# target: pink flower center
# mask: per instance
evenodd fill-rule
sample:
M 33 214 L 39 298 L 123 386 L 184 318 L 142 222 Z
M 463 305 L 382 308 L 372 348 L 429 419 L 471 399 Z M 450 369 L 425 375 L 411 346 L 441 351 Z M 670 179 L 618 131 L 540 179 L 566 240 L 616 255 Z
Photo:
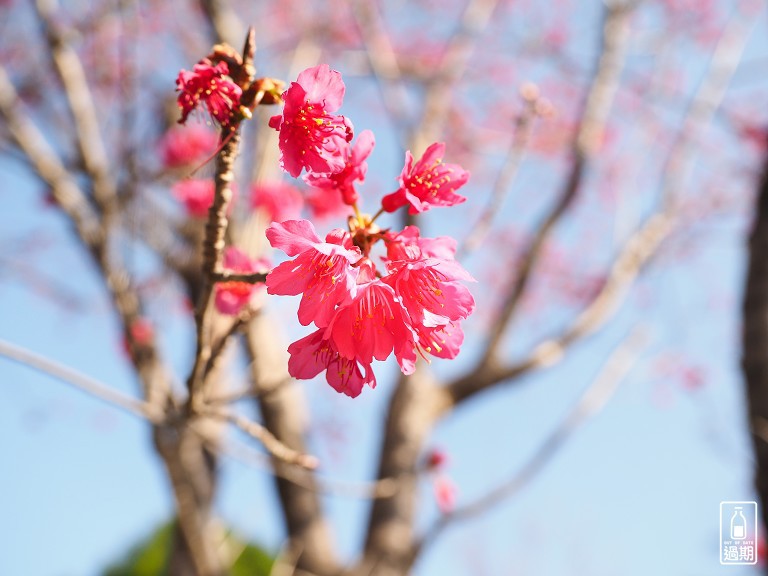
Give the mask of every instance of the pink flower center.
M 412 175 L 408 180 L 407 185 L 411 190 L 420 189 L 435 198 L 442 187 L 450 183 L 453 170 L 445 167 L 442 163 L 442 159 L 436 159 L 429 169 L 416 175 Z
M 293 126 L 303 132 L 306 142 L 316 150 L 320 150 L 329 139 L 335 137 L 343 137 L 348 143 L 352 138 L 352 133 L 349 127 L 345 124 L 343 116 L 335 116 L 326 114 L 321 106 L 306 102 L 292 121 Z M 307 153 L 305 148 L 301 154 Z

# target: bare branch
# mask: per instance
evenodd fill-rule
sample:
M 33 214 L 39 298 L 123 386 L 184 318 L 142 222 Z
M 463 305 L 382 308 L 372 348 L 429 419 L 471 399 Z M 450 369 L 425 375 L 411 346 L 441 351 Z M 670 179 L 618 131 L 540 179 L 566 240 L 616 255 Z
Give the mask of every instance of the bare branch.
M 584 392 L 566 417 L 546 439 L 526 464 L 512 477 L 473 502 L 463 506 L 444 516 L 415 544 L 413 552 L 414 561 L 422 551 L 439 537 L 445 529 L 459 521 L 466 520 L 486 512 L 501 501 L 515 495 L 531 482 L 552 459 L 580 426 L 601 411 L 615 392 L 618 386 L 628 375 L 639 359 L 641 351 L 647 345 L 647 337 L 643 330 L 635 328 L 629 335 L 610 355 L 596 378 Z
M 265 427 L 281 442 L 299 453 L 306 453 L 305 440 L 307 421 L 305 416 L 306 402 L 301 389 L 295 381 L 291 380 L 287 372 L 287 352 L 280 335 L 275 333 L 276 325 L 267 315 L 262 313 L 252 319 L 247 327 L 245 340 L 254 390 L 259 394 L 259 406 Z M 301 554 L 297 564 L 300 569 L 325 573 L 335 573 L 339 571 L 339 562 L 336 556 L 331 527 L 324 513 L 322 502 L 318 494 L 320 488 L 316 474 L 312 471 L 304 470 L 275 461 L 273 465 L 276 477 L 276 486 L 287 530 L 293 548 L 301 547 Z
M 87 248 L 101 272 L 116 309 L 122 321 L 124 333 L 134 363 L 137 368 L 143 384 L 145 397 L 150 404 L 160 405 L 168 400 L 170 392 L 166 371 L 152 342 L 137 342 L 131 328 L 142 315 L 140 303 L 128 273 L 114 261 L 115 257 L 108 253 L 106 231 L 101 225 L 96 214 L 76 181 L 47 142 L 40 131 L 21 108 L 17 94 L 4 68 L 0 65 L 0 113 L 17 145 L 26 155 L 39 176 L 50 186 L 53 197 L 72 222 L 80 239 Z
M 432 143 L 439 139 L 450 110 L 451 103 L 450 90 L 465 74 L 477 37 L 487 25 L 499 0 L 469 0 L 462 16 L 459 27 L 449 41 L 439 67 L 431 77 L 427 79 L 428 87 L 424 101 L 424 111 L 421 121 L 412 138 L 411 149 L 416 154 L 420 154 Z
M 505 156 L 504 162 L 496 178 L 488 203 L 474 225 L 470 226 L 470 232 L 464 240 L 457 256 L 458 261 L 469 252 L 474 251 L 484 240 L 509 191 L 516 176 L 531 134 L 533 122 L 536 115 L 536 101 L 528 100 L 523 111 L 516 120 L 512 139 Z
M 102 241 L 102 233 L 97 215 L 75 180 L 68 171 L 41 132 L 22 109 L 17 93 L 4 67 L 0 64 L 0 112 L 11 135 L 18 147 L 26 156 L 41 179 L 48 184 L 55 200 L 71 218 L 79 236 L 91 250 Z
M 116 188 L 103 140 L 100 133 L 96 109 L 81 61 L 74 49 L 67 43 L 67 38 L 72 36 L 72 32 L 63 29 L 56 21 L 58 8 L 57 0 L 37 0 L 35 5 L 39 19 L 43 27 L 55 68 L 61 82 L 74 122 L 78 148 L 83 160 L 86 172 L 92 180 L 94 197 L 101 210 L 108 216 L 112 211 L 116 195 Z
M 320 475 L 311 469 L 292 462 L 287 466 L 275 467 L 271 456 L 239 441 L 231 441 L 222 444 L 218 443 L 208 446 L 214 451 L 242 464 L 253 467 L 286 480 L 299 487 L 319 494 L 335 496 L 345 498 L 370 500 L 391 497 L 398 489 L 398 478 L 386 478 L 372 482 L 362 481 L 354 481 Z M 191 427 L 195 429 L 194 422 Z
M 215 282 L 242 282 L 251 284 L 264 283 L 266 282 L 267 273 L 260 272 L 252 273 L 238 273 L 226 270 L 212 273 L 212 280 Z
M 227 210 L 232 198 L 232 183 L 234 179 L 234 163 L 239 147 L 239 125 L 223 128 L 221 140 L 223 144 L 216 161 L 215 190 L 214 200 L 209 212 L 203 248 L 203 273 L 201 293 L 197 304 L 196 317 L 197 333 L 196 337 L 197 345 L 194 365 L 187 382 L 189 394 L 188 403 L 193 408 L 205 376 L 205 370 L 211 356 L 211 337 L 212 299 L 214 283 L 214 275 L 221 272 L 225 239 L 228 223 Z
M 218 408 L 211 408 L 204 406 L 199 410 L 200 414 L 229 422 L 253 438 L 259 440 L 273 457 L 281 461 L 291 464 L 295 464 L 304 468 L 311 469 L 316 469 L 319 463 L 316 457 L 298 452 L 290 448 L 281 442 L 263 426 L 234 412 Z
M 533 369 L 551 365 L 559 361 L 568 346 L 602 326 L 612 315 L 625 298 L 637 276 L 673 230 L 676 223 L 677 197 L 684 186 L 691 165 L 695 131 L 710 121 L 722 98 L 738 62 L 754 22 L 748 16 L 737 12 L 724 30 L 709 66 L 708 72 L 691 102 L 678 139 L 670 154 L 665 170 L 662 186 L 663 204 L 661 211 L 649 217 L 623 246 L 609 271 L 606 282 L 591 303 L 558 337 L 539 344 L 528 357 L 518 362 L 503 367 L 495 360 L 484 363 L 476 370 L 452 382 L 445 388 L 452 403 L 458 403 L 495 384 L 515 378 Z
M 232 9 L 227 0 L 200 0 L 200 5 L 207 18 L 213 34 L 217 43 L 226 43 L 234 47 L 245 34 L 245 27 L 242 21 L 236 12 Z
M 635 279 L 673 229 L 674 218 L 666 214 L 656 214 L 650 218 L 626 243 L 616 259 L 600 292 L 572 323 L 556 338 L 544 341 L 535 348 L 531 355 L 521 361 L 505 366 L 494 364 L 485 365 L 480 371 L 471 373 L 450 383 L 445 389 L 454 405 L 493 385 L 519 376 L 533 369 L 552 365 L 560 360 L 568 346 L 598 329 L 611 317 L 626 297 Z
M 404 85 L 396 53 L 387 33 L 376 3 L 363 0 L 352 0 L 351 6 L 363 39 L 370 66 L 376 78 L 382 94 L 382 101 L 389 117 L 400 130 L 404 129 L 410 122 L 408 112 L 411 108 L 408 103 L 409 99 Z
M 62 382 L 69 384 L 74 387 L 97 399 L 155 424 L 163 422 L 165 415 L 162 408 L 136 398 L 126 395 L 103 383 L 78 371 L 19 346 L 0 339 L 0 355 L 13 361 L 48 375 Z
M 606 121 L 617 89 L 629 38 L 629 9 L 622 7 L 608 7 L 605 18 L 602 49 L 594 77 L 585 100 L 579 128 L 574 141 L 572 168 L 563 188 L 555 203 L 539 225 L 524 253 L 521 264 L 503 302 L 498 318 L 491 328 L 481 364 L 493 362 L 501 341 L 526 290 L 544 246 L 555 227 L 576 198 L 588 160 L 601 142 Z

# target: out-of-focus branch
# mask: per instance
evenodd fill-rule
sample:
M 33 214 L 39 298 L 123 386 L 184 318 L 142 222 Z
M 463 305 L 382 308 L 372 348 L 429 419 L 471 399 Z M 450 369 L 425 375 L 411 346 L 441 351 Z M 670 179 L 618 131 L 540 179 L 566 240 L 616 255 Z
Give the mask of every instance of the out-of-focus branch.
M 307 453 L 304 437 L 307 425 L 305 400 L 297 383 L 289 379 L 287 372 L 287 354 L 275 332 L 275 323 L 263 312 L 248 323 L 245 335 L 246 351 L 249 356 L 252 380 L 255 391 L 259 394 L 259 404 L 264 425 L 279 441 L 299 453 Z M 296 556 L 298 569 L 319 574 L 334 574 L 339 570 L 331 529 L 322 509 L 317 478 L 313 471 L 297 469 L 278 460 L 272 460 L 277 488 L 292 552 Z
M 465 74 L 477 38 L 487 25 L 499 0 L 469 0 L 463 14 L 458 28 L 449 41 L 439 67 L 431 77 L 427 79 L 427 89 L 424 101 L 424 112 L 420 123 L 411 138 L 411 149 L 417 157 L 432 143 L 440 139 L 452 102 L 450 95 L 452 88 Z
M 599 293 L 572 323 L 556 338 L 544 341 L 535 348 L 531 355 L 521 361 L 504 366 L 496 364 L 487 365 L 477 372 L 470 373 L 448 384 L 444 389 L 450 397 L 450 403 L 455 405 L 491 386 L 522 375 L 533 369 L 549 366 L 558 362 L 568 346 L 598 329 L 611 317 L 625 298 L 638 275 L 673 229 L 674 220 L 671 215 L 661 213 L 653 216 L 626 242 L 611 268 L 606 281 Z
M 382 101 L 389 117 L 399 130 L 403 130 L 408 124 L 410 120 L 408 113 L 410 107 L 408 103 L 408 96 L 403 82 L 397 56 L 386 31 L 376 3 L 363 0 L 352 0 L 351 7 L 364 42 L 369 64 L 375 76 L 381 91 Z
M 355 481 L 319 475 L 315 471 L 300 466 L 296 464 L 277 468 L 273 464 L 272 457 L 244 443 L 235 440 L 226 442 L 205 443 L 211 450 L 234 461 L 263 471 L 270 474 L 284 479 L 304 489 L 316 491 L 319 495 L 331 495 L 343 498 L 369 500 L 391 497 L 398 489 L 398 479 L 392 478 L 386 478 L 372 482 L 364 481 Z M 201 439 L 207 440 L 202 434 Z
M 551 365 L 559 361 L 568 346 L 599 328 L 611 317 L 628 293 L 635 279 L 672 231 L 676 223 L 677 198 L 683 189 L 691 164 L 696 131 L 710 121 L 721 100 L 737 66 L 754 22 L 747 15 L 736 12 L 724 30 L 710 62 L 708 71 L 692 100 L 682 124 L 679 136 L 669 155 L 662 184 L 662 207 L 659 212 L 648 217 L 623 246 L 609 271 L 606 282 L 593 300 L 559 336 L 539 344 L 528 357 L 521 361 L 504 366 L 494 360 L 480 365 L 477 369 L 451 382 L 445 389 L 450 397 L 449 404 L 456 404 L 495 384 L 518 377 L 534 369 Z
M 37 173 L 51 188 L 53 197 L 72 221 L 78 235 L 87 248 L 101 272 L 123 325 L 123 331 L 131 357 L 144 388 L 144 396 L 148 405 L 162 410 L 172 401 L 167 371 L 160 359 L 153 341 L 137 340 L 133 328 L 142 317 L 141 305 L 128 273 L 118 264 L 117 255 L 110 254 L 108 247 L 109 234 L 114 232 L 111 226 L 102 225 L 84 193 L 37 128 L 22 110 L 16 93 L 4 69 L 0 66 L 0 113 L 20 149 L 26 154 Z M 163 424 L 152 427 L 155 445 L 167 469 L 176 502 L 180 528 L 183 535 L 182 549 L 187 552 L 173 556 L 184 560 L 184 573 L 194 573 L 198 576 L 221 576 L 220 560 L 211 537 L 210 503 L 214 483 L 206 454 L 199 439 L 186 428 Z
M 572 166 L 563 188 L 554 204 L 537 228 L 530 243 L 525 250 L 514 280 L 507 292 L 497 319 L 490 328 L 481 364 L 486 365 L 495 362 L 500 343 L 526 290 L 544 246 L 555 227 L 576 198 L 588 160 L 594 153 L 601 142 L 605 125 L 618 85 L 630 34 L 629 27 L 630 9 L 622 7 L 607 7 L 603 31 L 602 49 L 595 74 L 586 97 L 578 131 L 574 140 Z
M 218 408 L 203 407 L 198 411 L 203 415 L 229 422 L 251 437 L 260 441 L 270 454 L 276 459 L 289 464 L 294 464 L 307 469 L 316 469 L 319 463 L 316 457 L 296 451 L 281 442 L 263 426 L 234 412 Z
M 736 10 L 721 34 L 710 61 L 708 70 L 688 108 L 676 141 L 665 165 L 665 179 L 662 189 L 663 201 L 672 210 L 679 204 L 679 195 L 684 189 L 684 183 L 693 167 L 692 156 L 695 149 L 693 145 L 700 130 L 709 123 L 721 103 L 735 71 L 741 60 L 747 42 L 756 24 L 755 16 L 746 10 L 743 12 Z
M 0 339 L 0 355 L 18 363 L 39 371 L 65 383 L 69 384 L 93 397 L 155 424 L 161 423 L 165 417 L 163 411 L 158 407 L 136 398 L 126 395 L 103 383 L 78 371 L 19 346 Z
M 533 122 L 537 113 L 538 94 L 532 97 L 527 97 L 524 93 L 525 107 L 516 119 L 513 136 L 505 156 L 504 162 L 497 176 L 488 202 L 475 224 L 470 227 L 470 232 L 464 240 L 456 258 L 460 260 L 466 253 L 474 251 L 484 240 L 516 176 L 531 134 Z M 537 90 L 534 86 L 524 87 L 525 90 Z
M 53 198 L 71 220 L 79 237 L 100 269 L 117 311 L 122 321 L 124 334 L 132 358 L 144 387 L 144 396 L 150 404 L 160 407 L 168 401 L 170 388 L 165 367 L 163 366 L 153 342 L 137 341 L 132 330 L 134 323 L 142 317 L 140 302 L 126 271 L 116 264 L 107 249 L 106 232 L 99 223 L 98 217 L 82 190 L 38 129 L 21 107 L 17 94 L 4 68 L 0 65 L 0 113 L 14 140 L 27 157 L 40 178 L 49 185 Z
M 78 234 L 90 250 L 102 242 L 103 236 L 97 215 L 75 180 L 67 170 L 42 133 L 22 109 L 15 89 L 4 67 L 0 65 L 0 111 L 13 140 L 29 161 L 41 179 L 47 183 L 56 202 L 72 220 Z
M 553 458 L 579 427 L 600 412 L 635 365 L 648 339 L 643 330 L 636 328 L 612 353 L 593 382 L 583 393 L 567 416 L 545 440 L 522 469 L 509 479 L 478 499 L 443 516 L 414 546 L 413 555 L 414 561 L 423 550 L 438 538 L 445 529 L 457 522 L 466 520 L 486 512 L 504 499 L 512 497 L 529 484 Z
M 245 35 L 245 27 L 241 19 L 229 4 L 228 0 L 200 0 L 200 5 L 208 20 L 209 25 L 217 43 L 226 43 L 232 46 L 236 46 Z
M 116 197 L 116 188 L 105 147 L 99 128 L 95 105 L 88 84 L 82 62 L 67 40 L 73 33 L 64 29 L 56 21 L 58 9 L 57 0 L 37 0 L 35 6 L 48 43 L 55 70 L 61 82 L 74 122 L 77 145 L 83 161 L 85 170 L 92 182 L 94 197 L 105 218 L 104 226 L 108 225 Z
M 251 284 L 262 283 L 266 282 L 267 273 L 238 273 L 225 270 L 213 273 L 212 278 L 213 282 L 242 282 Z

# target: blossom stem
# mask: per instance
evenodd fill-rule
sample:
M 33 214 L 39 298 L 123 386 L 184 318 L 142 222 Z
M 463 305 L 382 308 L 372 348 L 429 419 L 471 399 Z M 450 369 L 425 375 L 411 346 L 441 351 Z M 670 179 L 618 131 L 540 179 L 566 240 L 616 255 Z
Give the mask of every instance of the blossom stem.
M 364 227 L 365 225 L 363 216 L 359 209 L 359 208 L 356 202 L 355 201 L 352 205 L 355 215 L 360 227 Z
M 377 218 L 382 215 L 385 211 L 383 207 L 381 207 L 371 219 L 370 222 L 371 224 L 376 221 Z
M 232 199 L 232 183 L 234 179 L 233 166 L 239 150 L 239 122 L 223 127 L 221 138 L 221 149 L 216 160 L 215 189 L 214 201 L 210 208 L 205 231 L 205 238 L 203 248 L 203 284 L 196 311 L 197 341 L 195 363 L 187 381 L 187 386 L 189 394 L 187 407 L 191 412 L 196 409 L 196 401 L 205 379 L 207 366 L 212 353 L 210 337 L 211 332 L 210 327 L 212 315 L 212 298 L 216 275 L 221 273 L 226 231 L 228 226 L 227 210 Z

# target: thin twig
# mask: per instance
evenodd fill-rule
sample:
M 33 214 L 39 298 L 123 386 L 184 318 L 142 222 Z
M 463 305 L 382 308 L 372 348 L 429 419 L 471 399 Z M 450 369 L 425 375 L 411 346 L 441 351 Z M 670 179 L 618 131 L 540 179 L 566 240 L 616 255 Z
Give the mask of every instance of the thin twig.
M 214 183 L 215 189 L 213 202 L 209 210 L 203 246 L 203 266 L 202 285 L 195 315 L 196 327 L 196 350 L 194 364 L 187 381 L 188 397 L 188 408 L 193 411 L 206 376 L 206 372 L 212 352 L 212 333 L 211 326 L 213 311 L 212 307 L 214 284 L 214 276 L 222 271 L 223 254 L 229 221 L 227 214 L 228 208 L 233 198 L 234 164 L 239 152 L 240 134 L 240 121 L 233 120 L 230 124 L 222 126 L 220 138 L 221 148 L 216 158 Z M 252 70 L 255 45 L 255 32 L 252 27 L 248 32 L 243 53 L 242 70 Z
M 351 8 L 361 33 L 369 63 L 380 89 L 383 104 L 388 116 L 399 131 L 404 130 L 411 120 L 408 111 L 412 109 L 405 86 L 403 82 L 397 56 L 387 33 L 376 3 L 365 0 L 352 0 Z M 404 149 L 404 141 L 399 142 Z M 405 136 L 400 134 L 401 139 Z
M 638 275 L 673 229 L 674 220 L 671 215 L 657 214 L 649 219 L 625 244 L 612 266 L 605 283 L 596 297 L 558 337 L 547 340 L 538 345 L 529 356 L 522 360 L 505 366 L 493 365 L 485 365 L 481 371 L 470 373 L 450 383 L 445 388 L 450 397 L 450 402 L 455 405 L 473 396 L 477 393 L 495 384 L 518 377 L 534 369 L 553 365 L 561 359 L 567 347 L 601 327 L 615 312 L 626 297 Z
M 242 282 L 251 284 L 266 283 L 267 273 L 263 272 L 247 273 L 239 273 L 226 270 L 214 272 L 211 277 L 214 282 Z
M 155 424 L 161 424 L 165 418 L 162 409 L 149 403 L 122 393 L 107 385 L 70 367 L 57 362 L 17 345 L 0 339 L 0 355 L 13 361 L 48 375 L 60 381 L 68 384 L 97 399 Z
M 61 82 L 74 121 L 77 144 L 87 173 L 92 180 L 94 198 L 104 214 L 103 226 L 107 227 L 113 210 L 116 197 L 116 188 L 105 147 L 100 131 L 95 106 L 82 63 L 76 52 L 65 39 L 72 36 L 72 32 L 65 30 L 57 20 L 58 5 L 56 0 L 37 0 L 35 4 L 37 14 L 46 36 L 55 69 Z
M 272 457 L 241 442 L 233 440 L 218 446 L 208 445 L 212 450 L 242 464 L 254 467 L 286 480 L 305 489 L 320 494 L 357 499 L 375 499 L 391 497 L 397 489 L 399 482 L 394 478 L 386 478 L 371 482 L 361 481 L 352 481 L 320 476 L 308 469 L 297 464 L 289 464 L 278 467 L 274 466 Z M 310 479 L 309 475 L 314 473 L 314 480 Z
M 564 186 L 554 204 L 538 226 L 530 243 L 525 250 L 514 280 L 508 290 L 497 319 L 491 327 L 485 346 L 485 352 L 480 364 L 488 364 L 494 361 L 503 337 L 511 323 L 547 241 L 557 225 L 573 203 L 581 186 L 582 179 L 588 161 L 600 144 L 612 102 L 616 93 L 629 39 L 629 22 L 630 11 L 625 7 L 609 7 L 606 12 L 603 33 L 602 49 L 594 76 L 585 100 L 579 128 L 574 140 L 572 167 Z
M 234 412 L 219 408 L 211 408 L 204 406 L 199 409 L 200 414 L 229 422 L 250 436 L 260 441 L 271 455 L 280 461 L 299 466 L 310 470 L 317 468 L 319 462 L 316 457 L 298 452 L 290 448 L 278 440 L 274 435 L 261 425 Z
M 77 182 L 48 143 L 42 133 L 23 110 L 15 89 L 8 76 L 4 67 L 0 66 L 0 112 L 15 142 L 28 158 L 40 178 L 49 185 L 53 198 L 71 220 L 80 239 L 87 249 L 101 272 L 115 308 L 123 323 L 123 330 L 134 364 L 137 368 L 143 384 L 145 397 L 149 403 L 159 405 L 167 400 L 170 394 L 167 372 L 160 359 L 154 343 L 137 341 L 131 328 L 142 316 L 141 303 L 132 285 L 130 275 L 116 261 L 117 256 L 109 252 L 107 245 L 109 229 L 102 226 L 96 213 Z
M 469 228 L 470 232 L 463 241 L 457 255 L 457 260 L 461 260 L 466 254 L 475 250 L 484 240 L 507 195 L 516 176 L 521 162 L 528 144 L 534 119 L 536 115 L 535 102 L 527 102 L 523 112 L 517 117 L 511 142 L 507 150 L 503 164 L 497 176 L 488 202 L 485 208 L 474 225 Z
M 468 67 L 475 45 L 475 41 L 486 27 L 496 7 L 498 0 L 469 0 L 462 15 L 459 26 L 448 42 L 439 66 L 427 80 L 427 89 L 424 99 L 424 112 L 419 125 L 412 136 L 411 149 L 415 153 L 420 154 L 432 143 L 440 139 L 446 121 L 450 112 L 452 101 L 450 97 L 453 88 L 464 75 Z
M 448 405 L 460 402 L 495 384 L 516 378 L 534 369 L 549 366 L 559 361 L 568 346 L 598 329 L 611 317 L 626 297 L 636 278 L 674 229 L 677 219 L 676 198 L 684 188 L 685 178 L 691 169 L 692 157 L 691 147 L 695 144 L 694 131 L 710 121 L 724 95 L 754 23 L 748 16 L 737 12 L 724 30 L 699 90 L 693 97 L 686 116 L 682 123 L 681 132 L 670 154 L 670 159 L 666 164 L 662 186 L 662 207 L 660 211 L 648 217 L 638 229 L 625 243 L 611 266 L 605 283 L 593 300 L 559 336 L 541 343 L 523 360 L 502 366 L 495 362 L 482 363 L 479 368 L 455 380 L 444 388 L 450 398 Z

